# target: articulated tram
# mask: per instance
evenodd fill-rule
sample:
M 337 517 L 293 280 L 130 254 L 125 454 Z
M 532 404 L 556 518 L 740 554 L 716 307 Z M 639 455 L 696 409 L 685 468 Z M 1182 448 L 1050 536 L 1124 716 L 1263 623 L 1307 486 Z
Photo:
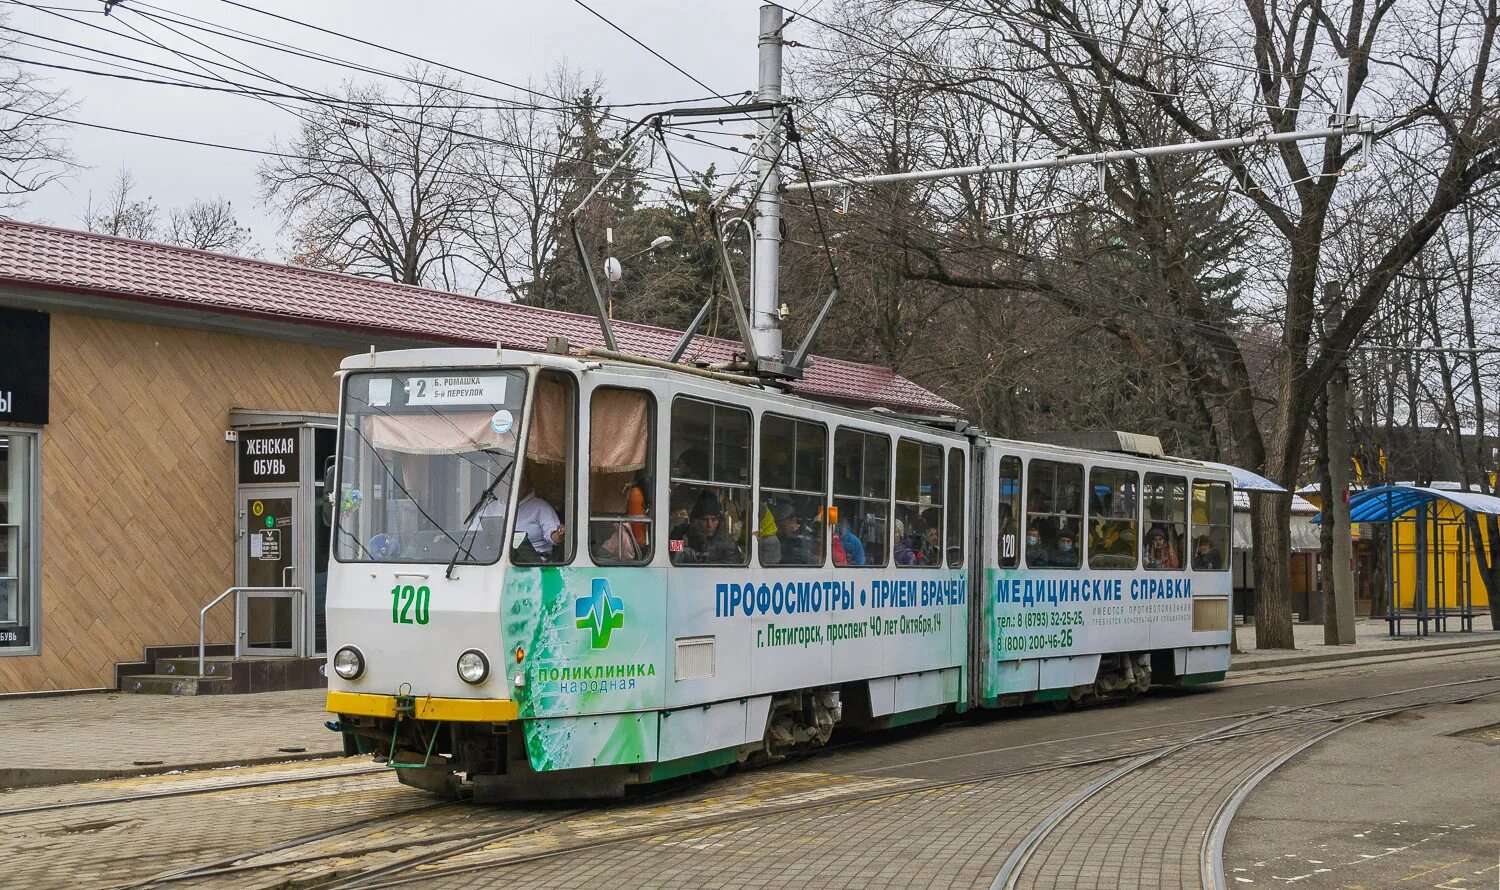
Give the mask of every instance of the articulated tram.
M 1136 694 L 1153 685 L 1221 680 L 1229 664 L 1231 482 L 1224 472 L 1191 461 L 1016 442 L 807 400 L 717 374 L 555 354 L 471 349 L 377 352 L 344 362 L 339 444 L 331 484 L 336 515 L 328 584 L 329 694 L 347 750 L 389 763 L 407 785 L 485 800 L 619 795 L 628 786 L 816 749 L 841 727 L 876 729 L 931 719 L 947 711 Z

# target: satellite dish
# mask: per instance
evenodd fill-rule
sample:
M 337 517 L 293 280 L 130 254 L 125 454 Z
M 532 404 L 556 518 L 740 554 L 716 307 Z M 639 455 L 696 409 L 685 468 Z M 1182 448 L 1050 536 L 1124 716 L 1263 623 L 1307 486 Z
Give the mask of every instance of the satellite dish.
M 620 261 L 614 257 L 607 257 L 604 263 L 604 272 L 609 281 L 614 282 L 620 282 L 623 272 Z

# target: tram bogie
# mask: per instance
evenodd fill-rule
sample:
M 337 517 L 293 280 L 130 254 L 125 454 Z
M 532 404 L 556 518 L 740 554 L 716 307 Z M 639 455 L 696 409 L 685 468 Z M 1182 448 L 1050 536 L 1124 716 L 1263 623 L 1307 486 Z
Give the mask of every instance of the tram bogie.
M 1192 462 L 1007 441 L 806 401 L 776 391 L 616 361 L 586 361 L 552 355 L 441 348 L 360 356 L 344 363 L 333 555 L 329 566 L 330 704 L 350 751 L 388 762 L 405 784 L 446 795 L 468 792 L 483 800 L 613 796 L 634 785 L 815 751 L 842 728 L 879 729 L 930 719 L 948 711 L 1138 695 L 1154 684 L 1203 682 L 1222 677 L 1228 665 L 1229 486 L 1225 473 Z

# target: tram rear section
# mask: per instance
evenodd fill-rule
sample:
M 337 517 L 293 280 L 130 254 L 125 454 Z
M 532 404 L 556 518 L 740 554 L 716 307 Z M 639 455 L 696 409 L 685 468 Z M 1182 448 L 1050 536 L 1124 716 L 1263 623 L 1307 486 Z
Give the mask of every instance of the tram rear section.
M 347 749 L 389 764 L 407 785 L 488 800 L 614 796 L 635 785 L 816 751 L 842 729 L 872 730 L 929 720 L 949 711 L 1138 694 L 1153 685 L 1221 679 L 1228 665 L 1228 480 L 1221 471 L 1186 461 L 997 440 L 799 400 L 759 389 L 609 362 L 475 350 L 421 350 L 347 361 L 329 592 L 330 704 Z

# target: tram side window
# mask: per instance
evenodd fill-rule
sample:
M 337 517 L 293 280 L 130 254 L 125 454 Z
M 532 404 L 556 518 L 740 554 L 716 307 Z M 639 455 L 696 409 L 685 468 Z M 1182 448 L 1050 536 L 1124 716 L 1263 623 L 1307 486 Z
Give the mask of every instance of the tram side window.
M 942 566 L 943 560 L 944 511 L 943 449 L 939 446 L 903 439 L 899 441 L 896 458 L 895 542 L 894 547 L 895 560 L 898 566 Z
M 959 567 L 963 565 L 964 542 L 965 490 L 964 486 L 965 480 L 964 455 L 962 450 L 956 448 L 949 451 L 948 466 L 947 527 L 947 564 L 951 567 Z
M 567 564 L 573 559 L 575 536 L 571 531 L 575 489 L 574 455 L 576 447 L 577 394 L 575 380 L 571 375 L 553 371 L 542 371 L 537 380 L 520 487 L 521 497 L 517 504 L 511 558 L 516 565 Z M 525 533 L 524 543 L 518 536 Z
M 1194 480 L 1192 492 L 1192 526 L 1193 546 L 1190 564 L 1195 571 L 1223 571 L 1229 568 L 1231 495 L 1228 484 Z
M 1095 467 L 1090 472 L 1089 501 L 1089 568 L 1109 570 L 1134 569 L 1137 564 L 1139 477 L 1135 472 L 1115 468 Z
M 1019 457 L 1007 456 L 999 461 L 998 488 L 998 563 L 1001 568 L 1018 568 L 1020 557 L 1020 524 L 1022 481 L 1022 462 Z
M 1032 460 L 1028 468 L 1026 562 L 1029 567 L 1077 569 L 1080 565 L 1080 548 L 1083 506 L 1083 466 L 1043 460 Z
M 655 510 L 654 461 L 655 419 L 654 400 L 647 391 L 602 386 L 592 394 L 590 419 L 589 512 L 589 544 L 591 560 L 597 565 L 643 565 L 651 561 Z
M 673 565 L 746 565 L 750 527 L 748 520 L 751 514 L 750 459 L 752 416 L 747 410 L 681 396 L 673 402 L 671 421 L 671 446 L 669 554 Z
M 826 473 L 827 429 L 822 425 L 767 413 L 760 420 L 760 500 L 758 526 L 754 534 L 757 538 L 761 565 L 820 566 L 823 562 L 826 521 Z M 835 547 L 835 559 L 843 548 L 841 543 Z
M 880 567 L 886 565 L 890 503 L 890 439 L 884 436 L 842 427 L 834 436 L 833 473 L 834 503 L 830 515 L 848 566 Z
M 1149 570 L 1179 570 L 1184 567 L 1187 536 L 1186 479 L 1179 477 L 1149 473 L 1145 475 L 1144 498 L 1146 532 L 1142 542 L 1142 555 L 1144 567 Z

